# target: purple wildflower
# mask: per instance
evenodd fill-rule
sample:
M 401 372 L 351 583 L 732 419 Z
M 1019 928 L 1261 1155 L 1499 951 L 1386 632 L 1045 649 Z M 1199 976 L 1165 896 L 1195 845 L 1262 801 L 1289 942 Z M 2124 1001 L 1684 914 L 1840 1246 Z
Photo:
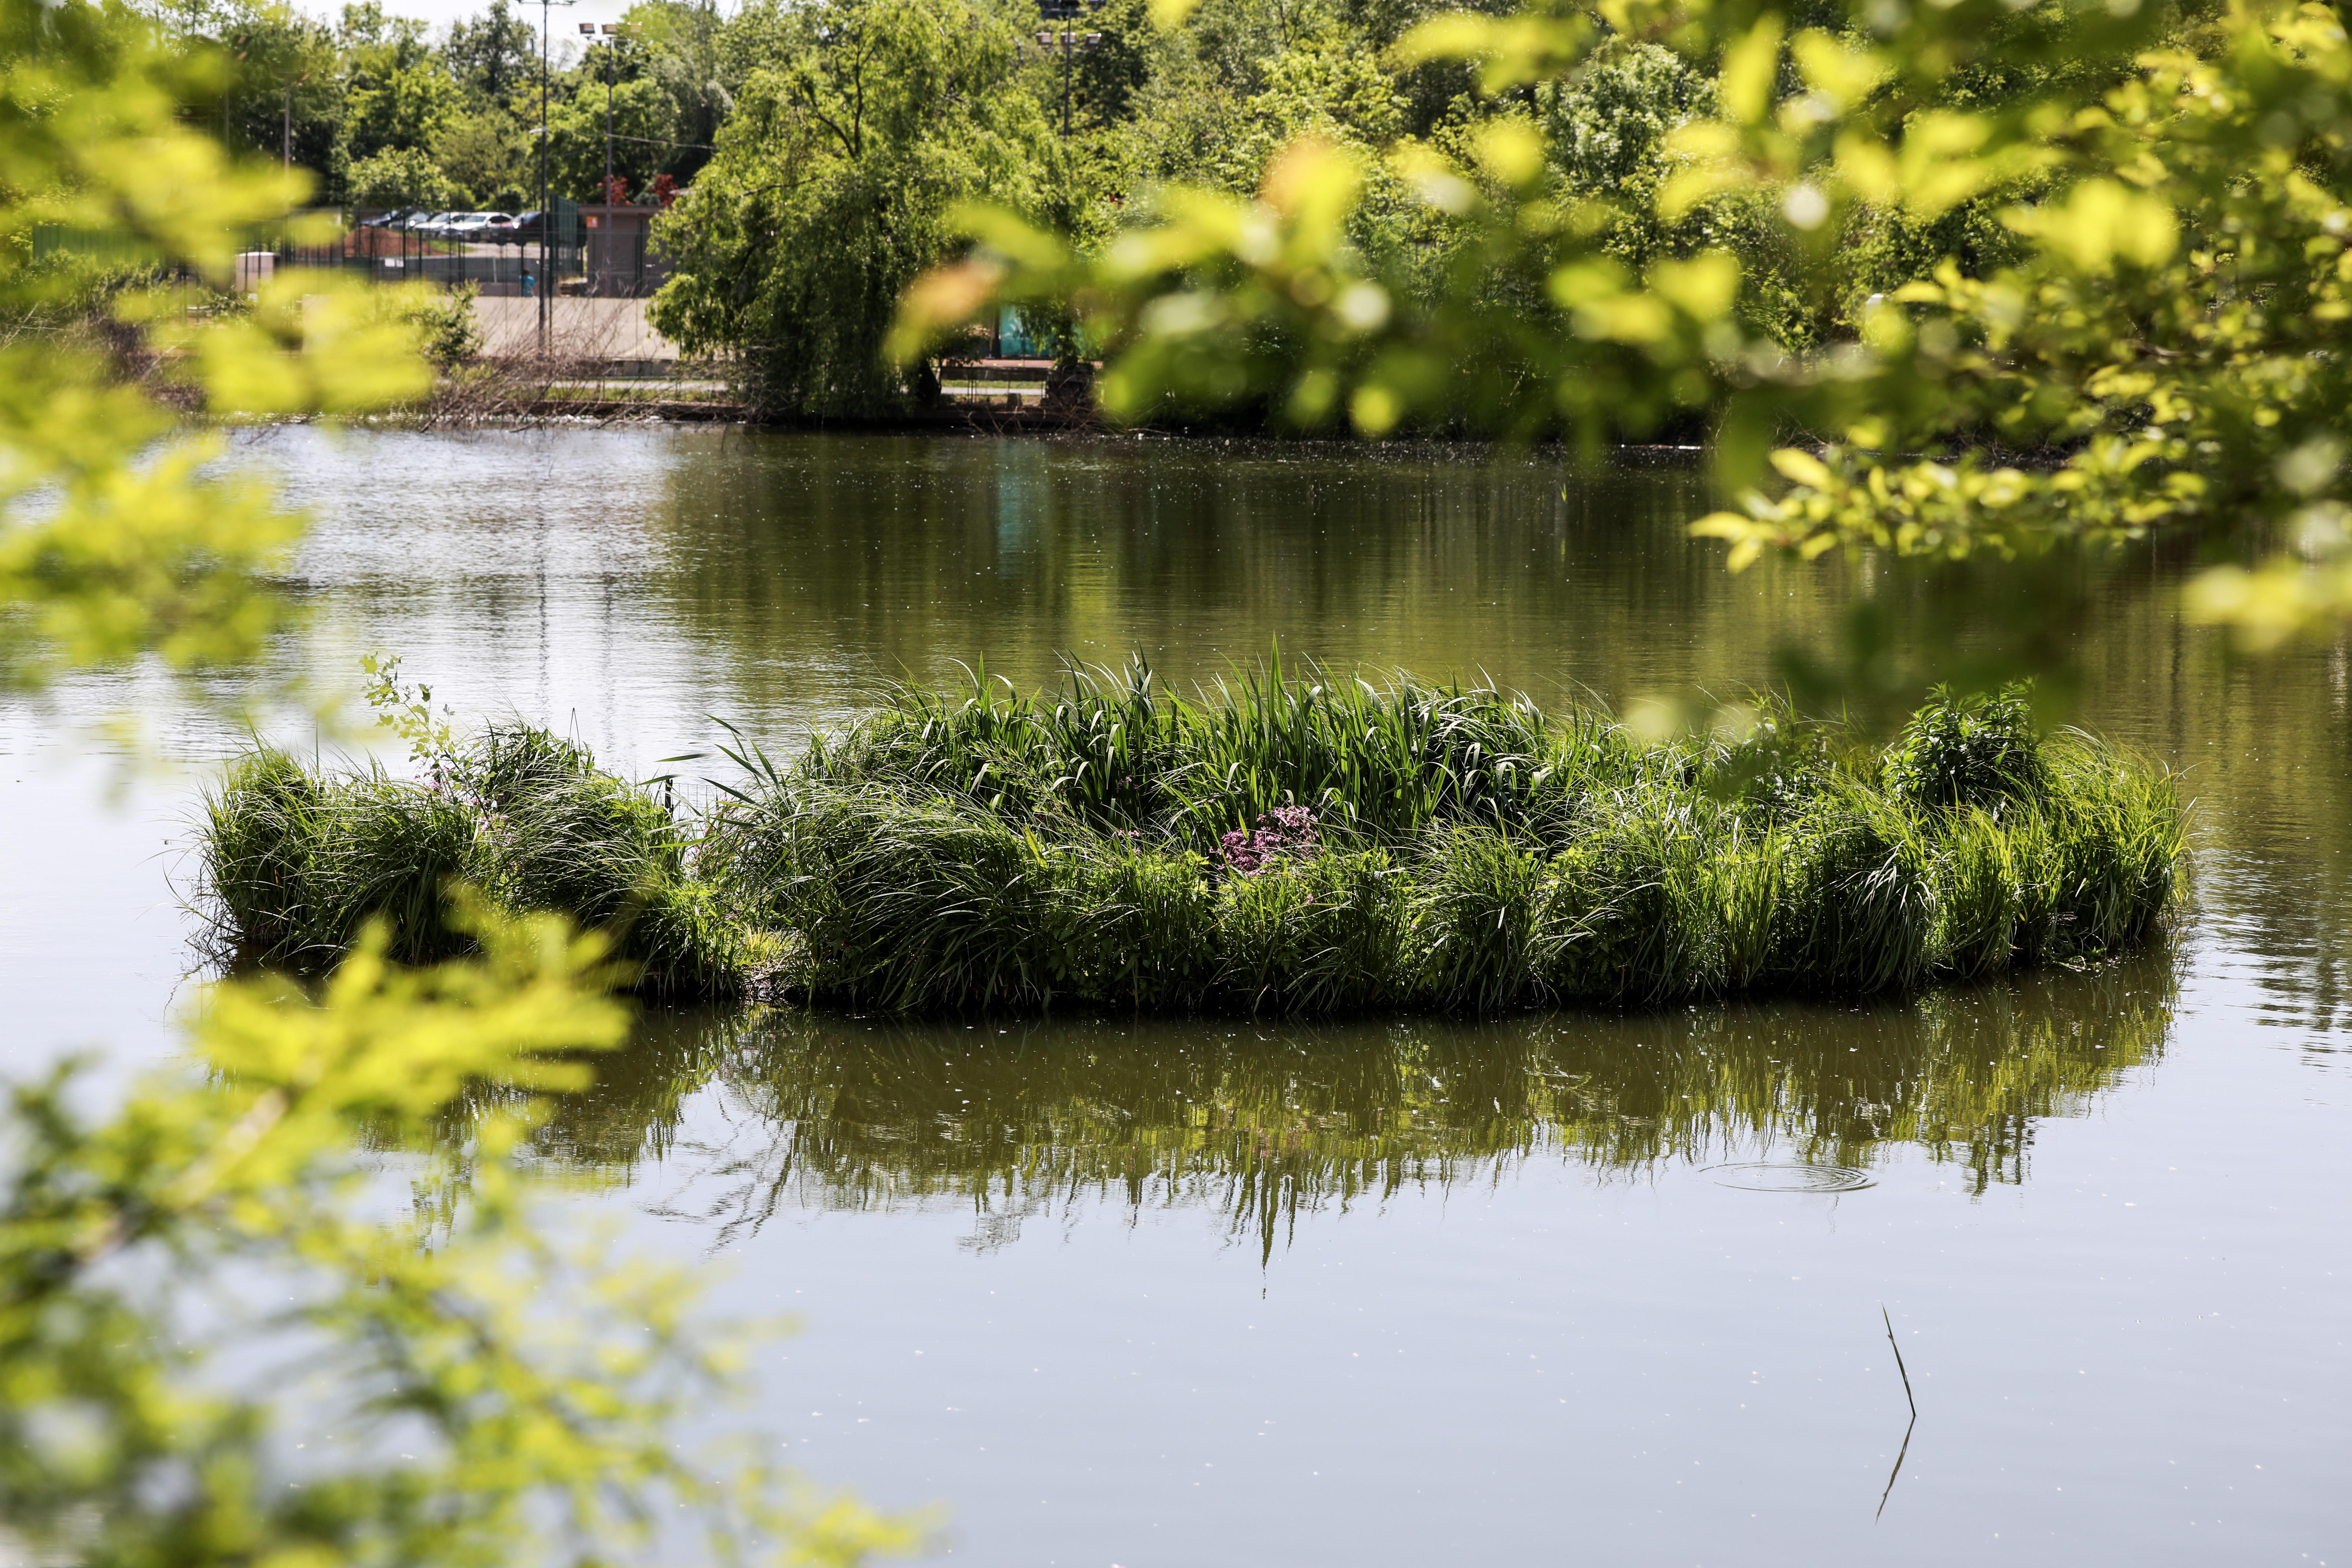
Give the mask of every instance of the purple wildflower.
M 1313 854 L 1318 845 L 1317 819 L 1311 809 L 1289 805 L 1258 816 L 1254 828 L 1231 830 L 1220 837 L 1221 854 L 1228 868 L 1237 875 L 1255 875 L 1277 860 L 1305 858 Z

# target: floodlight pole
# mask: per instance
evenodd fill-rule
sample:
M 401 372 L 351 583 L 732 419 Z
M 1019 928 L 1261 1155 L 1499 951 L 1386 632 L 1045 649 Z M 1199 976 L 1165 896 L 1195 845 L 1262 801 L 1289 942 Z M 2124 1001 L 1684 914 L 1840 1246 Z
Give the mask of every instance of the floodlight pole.
M 1079 34 L 1070 30 L 1069 24 L 1090 13 L 1102 0 L 1045 0 L 1041 6 L 1041 16 L 1062 23 L 1059 33 L 1036 33 L 1036 41 L 1044 47 L 1058 47 L 1062 58 L 1064 79 L 1064 99 L 1061 133 L 1066 142 L 1071 133 L 1073 105 L 1073 53 L 1092 50 L 1099 41 L 1100 34 Z
M 542 9 L 541 121 L 539 129 L 540 176 L 541 275 L 538 280 L 538 349 L 542 361 L 548 356 L 550 345 L 551 300 L 554 282 L 551 261 L 553 216 L 550 196 L 549 149 L 551 5 L 573 4 L 573 0 L 540 0 Z

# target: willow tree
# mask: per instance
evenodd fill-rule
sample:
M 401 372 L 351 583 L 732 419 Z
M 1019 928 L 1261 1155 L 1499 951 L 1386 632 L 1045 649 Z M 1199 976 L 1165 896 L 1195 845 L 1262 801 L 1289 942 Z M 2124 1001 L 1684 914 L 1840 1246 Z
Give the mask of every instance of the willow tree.
M 656 326 L 688 353 L 722 353 L 734 361 L 754 401 L 772 413 L 861 414 L 889 406 L 908 389 L 882 350 L 901 292 L 916 276 L 961 247 L 950 215 L 964 203 L 983 198 L 1019 214 L 1039 209 L 1041 176 L 1054 156 L 1046 116 L 1023 80 L 1016 7 L 981 0 L 825 0 L 757 18 L 770 52 L 745 81 L 712 159 L 659 228 L 674 273 L 651 307 Z

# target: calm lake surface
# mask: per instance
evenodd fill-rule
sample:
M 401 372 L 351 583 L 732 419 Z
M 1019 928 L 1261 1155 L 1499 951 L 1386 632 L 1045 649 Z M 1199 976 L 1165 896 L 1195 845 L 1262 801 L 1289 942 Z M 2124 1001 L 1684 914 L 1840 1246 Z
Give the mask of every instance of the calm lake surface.
M 1855 1009 L 1795 1005 L 1323 1026 L 1092 1020 L 916 1026 L 781 1014 L 669 1014 L 545 1131 L 543 1157 L 645 1246 L 719 1261 L 721 1310 L 801 1318 L 746 1381 L 751 1415 L 809 1475 L 894 1508 L 940 1505 L 939 1555 L 982 1564 L 2352 1563 L 2352 721 L 2343 644 L 2243 665 L 2172 615 L 2164 567 L 2122 565 L 2086 625 L 2083 723 L 2179 766 L 2196 800 L 2197 907 L 2175 941 L 2127 963 Z M 386 647 L 466 719 L 518 714 L 571 729 L 618 768 L 702 773 L 722 716 L 778 747 L 854 710 L 878 679 L 957 679 L 960 661 L 1034 685 L 1063 653 L 1114 661 L 1137 649 L 1182 684 L 1266 650 L 1615 701 L 1766 680 L 1780 640 L 1824 634 L 1848 587 L 1843 570 L 1764 567 L 1735 579 L 1677 526 L 1707 504 L 1696 475 L 1663 469 L 1580 479 L 1550 459 L 1108 441 L 1059 444 L 624 430 L 341 437 L 285 431 L 252 446 L 320 519 L 297 574 L 314 618 L 281 667 L 353 686 L 358 652 Z M 88 733 L 108 713 L 149 714 L 166 752 L 195 763 L 230 743 L 130 679 L 74 687 L 49 710 L 0 709 L 0 978 L 17 1071 L 80 1043 L 152 1058 L 194 960 L 170 888 L 194 776 L 128 775 Z

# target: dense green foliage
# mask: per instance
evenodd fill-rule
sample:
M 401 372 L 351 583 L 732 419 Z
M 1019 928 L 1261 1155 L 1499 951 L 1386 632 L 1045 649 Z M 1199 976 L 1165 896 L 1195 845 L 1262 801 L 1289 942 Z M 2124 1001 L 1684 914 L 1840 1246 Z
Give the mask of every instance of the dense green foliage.
M 1621 0 L 1449 10 L 1417 0 L 1110 0 L 1085 14 L 1086 50 L 1040 47 L 1030 0 L 759 0 L 726 16 L 689 0 L 646 0 L 619 36 L 562 61 L 547 132 L 560 193 L 596 192 L 611 74 L 615 167 L 640 195 L 657 174 L 693 193 L 661 234 L 678 270 L 656 314 L 680 342 L 734 360 L 753 399 L 771 413 L 873 414 L 919 403 L 1002 304 L 1064 356 L 1107 354 L 1106 410 L 1282 425 L 1627 438 L 1707 436 L 1736 507 L 1705 520 L 1741 564 L 1761 550 L 1876 549 L 1921 563 L 1914 576 L 1969 554 L 2038 563 L 2170 531 L 2218 555 L 2188 603 L 2258 647 L 2336 620 L 2352 599 L 2352 475 L 2337 429 L 2352 154 L 2352 49 L 2334 7 L 2277 0 L 2104 5 Z M 239 143 L 292 150 L 334 190 L 372 200 L 525 202 L 536 106 L 526 31 L 499 5 L 436 40 L 363 5 L 329 29 L 245 0 L 173 12 L 185 32 L 226 44 L 236 72 L 183 100 Z M 1966 680 L 2064 668 L 2066 654 L 2027 636 Z M 1862 684 L 1878 652 L 1858 624 L 1843 681 Z M 905 291 L 904 329 L 886 358 L 882 297 Z M 1915 701 L 1924 677 L 1880 672 L 1889 700 Z
M 1643 206 L 1672 170 L 1671 136 L 1715 101 L 1711 78 L 1657 47 L 1629 42 L 1580 81 L 1487 100 L 1461 63 L 1403 58 L 1392 46 L 1435 6 L 1214 0 L 1171 26 L 1157 24 L 1139 0 L 1117 0 L 1088 11 L 1081 26 L 1098 41 L 1080 52 L 1025 43 L 1037 19 L 1028 0 L 950 0 L 963 28 L 911 26 L 907 18 L 942 14 L 936 0 L 861 0 L 803 11 L 754 5 L 727 25 L 736 58 L 763 62 L 746 78 L 717 158 L 664 228 L 680 273 L 656 309 L 663 328 L 698 349 L 736 353 L 764 405 L 780 412 L 878 412 L 923 395 L 936 374 L 930 359 L 971 353 L 970 338 L 932 343 L 904 370 L 887 365 L 866 291 L 886 269 L 898 287 L 965 247 L 951 219 L 958 195 L 976 195 L 1094 256 L 1115 254 L 1167 191 L 1192 185 L 1239 201 L 1274 186 L 1285 150 L 1304 143 L 1334 150 L 1368 173 L 1362 197 L 1341 229 L 1402 293 L 1434 300 L 1471 273 L 1481 308 L 1532 326 L 1553 312 L 1538 277 L 1494 269 L 1450 216 L 1414 196 L 1408 170 L 1540 125 L 1550 138 L 1552 178 L 1567 197 L 1588 205 L 1611 252 L 1638 262 L 1693 255 L 1728 237 L 1769 260 L 1779 241 L 1740 199 L 1716 200 L 1678 224 L 1656 223 Z M 906 98 L 921 110 L 872 153 L 824 96 L 871 69 L 869 35 L 889 39 Z M 1808 300 L 1766 267 L 1740 309 L 1793 343 L 1816 342 L 1839 307 Z M 1230 343 L 1195 372 L 1250 418 L 1281 417 L 1249 361 Z M 1101 341 L 1076 330 L 1068 292 L 1031 289 L 1020 300 L 1033 331 L 1067 358 Z M 874 157 L 921 171 L 886 207 L 848 208 L 829 193 Z M 973 41 L 994 28 L 1013 43 L 987 64 L 985 93 L 959 89 Z M 1271 363 L 1297 345 L 1280 328 L 1250 351 Z M 950 289 L 940 316 L 961 321 L 975 295 Z M 1598 394 L 1654 402 L 1627 377 Z
M 1252 197 L 1212 178 L 1160 192 L 1131 232 L 1106 246 L 1002 211 L 970 215 L 980 250 L 910 289 L 898 351 L 915 354 L 995 301 L 1066 301 L 1109 355 L 1103 401 L 1118 416 L 1235 407 L 1299 426 L 1576 433 L 1588 442 L 1703 429 L 1739 507 L 1703 520 L 1740 566 L 1762 551 L 1880 550 L 1929 576 L 1970 555 L 2031 567 L 2171 531 L 2222 558 L 2189 594 L 2192 613 L 2232 625 L 2255 647 L 2336 621 L 2352 604 L 2352 479 L 2341 434 L 2341 327 L 2352 309 L 2352 43 L 2335 7 L 2259 0 L 2206 6 L 1861 3 L 1795 11 L 1756 0 L 1601 0 L 1598 5 L 1433 16 L 1398 41 L 1392 62 L 1475 67 L 1483 95 L 1454 126 L 1373 157 L 1342 136 L 1295 138 Z M 2025 634 L 2006 657 L 2010 670 L 2065 668 L 2064 649 Z M 2046 618 L 2053 606 L 2022 593 L 1987 605 L 1987 623 Z M 1888 679 L 1858 621 L 1847 684 Z M 1417 247 L 1381 243 L 1381 231 L 1428 235 Z
M 1035 1007 L 1059 996 L 1102 1005 L 1322 1013 L 1377 1007 L 1489 1010 L 1553 1000 L 1649 1002 L 1760 989 L 1851 994 L 1914 987 L 1936 973 L 2120 951 L 2141 940 L 2169 901 L 2179 843 L 2178 807 L 2164 782 L 2080 737 L 2035 743 L 2038 788 L 1962 811 L 1911 812 L 1878 784 L 1875 754 L 1833 731 L 1775 717 L 1738 741 L 1653 744 L 1591 713 L 1552 717 L 1499 693 L 1282 677 L 1278 669 L 1195 702 L 1171 698 L 1139 670 L 1115 681 L 1075 672 L 1067 691 L 1029 700 L 979 689 L 962 700 L 912 694 L 786 769 L 758 765 L 710 826 L 705 862 L 713 879 L 800 942 L 811 994 L 889 1008 Z
M 579 1054 L 610 1048 L 627 1027 L 605 945 L 551 916 L 502 920 L 473 905 L 436 910 L 468 931 L 472 960 L 419 970 L 389 963 L 382 927 L 347 927 L 344 962 L 311 990 L 269 975 L 204 988 L 184 1021 L 184 1057 L 128 1079 L 64 1065 L 7 1087 L 0 1102 L 0 1521 L 12 1559 L 102 1565 L 614 1563 L 627 1561 L 847 1561 L 908 1537 L 845 1501 L 805 1509 L 795 1481 L 755 1453 L 703 1458 L 679 1436 L 732 1380 L 732 1335 L 695 1314 L 688 1275 L 546 1240 L 535 1227 L 545 1193 L 521 1158 L 547 1090 L 584 1086 Z M 251 657 L 278 625 L 283 607 L 266 582 L 301 528 L 262 483 L 227 462 L 224 442 L 188 435 L 158 389 L 215 411 L 277 415 L 380 408 L 426 382 L 396 292 L 364 302 L 315 280 L 200 315 L 137 284 L 169 268 L 218 299 L 241 233 L 301 200 L 304 177 L 234 160 L 183 111 L 236 77 L 222 57 L 167 45 L 146 20 L 111 5 L 0 1 L 0 679 L 38 689 L 71 667 L 213 668 Z M 44 226 L 110 233 L 131 264 L 127 280 L 44 258 L 33 240 Z M 608 843 L 635 819 L 592 801 L 540 833 Z M 513 900 L 595 899 L 610 888 L 532 880 L 538 863 L 512 856 Z M 446 1108 L 488 1086 L 502 1108 L 447 1139 Z M 126 358 L 169 350 L 152 380 L 122 374 Z M 16 1041 L 23 1070 L 50 1041 Z
M 306 169 L 327 198 L 355 207 L 479 207 L 518 212 L 539 205 L 540 174 L 536 141 L 543 88 L 547 95 L 551 194 L 583 202 L 602 200 L 610 89 L 614 173 L 639 199 L 649 196 L 664 175 L 674 188 L 688 184 L 707 157 L 730 96 L 715 47 L 720 26 L 716 10 L 690 0 L 648 0 L 628 11 L 627 32 L 587 39 L 551 39 L 544 83 L 538 30 L 509 0 L 498 0 L 437 36 L 416 19 L 389 15 L 379 0 L 353 0 L 331 25 L 273 0 L 158 0 L 153 10 L 185 42 L 217 47 L 227 69 L 190 96 L 191 119 L 220 129 L 228 142 Z
M 2046 768 L 2032 732 L 2028 693 L 2012 688 L 1990 696 L 1957 696 L 1943 689 L 1906 724 L 1885 755 L 1882 775 L 1890 793 L 1915 809 L 1984 809 L 1998 813 L 2003 801 L 2035 795 L 2046 783 Z
M 1648 1003 L 1753 991 L 1872 994 L 2033 963 L 2114 954 L 2142 942 L 2172 900 L 2180 813 L 2168 781 L 2082 736 L 2036 739 L 2021 703 L 1931 707 L 1885 755 L 1840 731 L 1770 714 L 1737 738 L 1656 744 L 1590 712 L 1554 717 L 1496 692 L 1283 677 L 1278 668 L 1193 701 L 1170 697 L 1140 668 L 1115 679 L 1074 670 L 1066 691 L 1032 699 L 979 687 L 962 698 L 912 692 L 782 766 L 751 747 L 715 809 L 692 826 L 592 769 L 578 751 L 530 731 L 492 731 L 449 772 L 411 785 L 370 772 L 320 778 L 273 752 L 252 757 L 215 805 L 203 848 L 223 938 L 255 957 L 330 963 L 365 919 L 390 919 L 418 954 L 449 950 L 439 889 L 462 876 L 517 907 L 616 925 L 653 988 L 725 994 L 742 986 L 889 1011 L 1103 1007 L 1318 1015 L 1373 1009 L 1492 1011 L 1553 1001 Z
M 822 413 L 870 411 L 895 397 L 900 376 L 878 353 L 905 288 L 950 247 L 949 212 L 982 195 L 1035 211 L 1039 174 L 1051 157 L 1043 114 L 1032 95 L 1005 89 L 1020 45 L 1011 16 L 950 0 L 826 0 L 770 14 L 760 63 L 742 83 L 714 160 L 663 227 L 664 246 L 679 275 L 658 296 L 654 321 L 689 353 L 733 353 L 752 394 L 766 407 Z
M 615 955 L 630 966 L 631 983 L 651 994 L 739 994 L 760 955 L 737 925 L 719 916 L 708 889 L 685 875 L 686 836 L 662 802 L 596 770 L 583 749 L 540 730 L 495 726 L 467 750 L 438 754 L 424 780 L 397 781 L 373 767 L 338 777 L 316 776 L 286 752 L 267 747 L 245 757 L 205 804 L 206 884 L 199 905 L 211 919 L 226 962 L 316 973 L 332 969 L 364 931 L 380 922 L 390 934 L 387 955 L 405 963 L 444 961 L 473 949 L 453 900 L 473 889 L 512 911 L 554 911 L 616 931 Z

